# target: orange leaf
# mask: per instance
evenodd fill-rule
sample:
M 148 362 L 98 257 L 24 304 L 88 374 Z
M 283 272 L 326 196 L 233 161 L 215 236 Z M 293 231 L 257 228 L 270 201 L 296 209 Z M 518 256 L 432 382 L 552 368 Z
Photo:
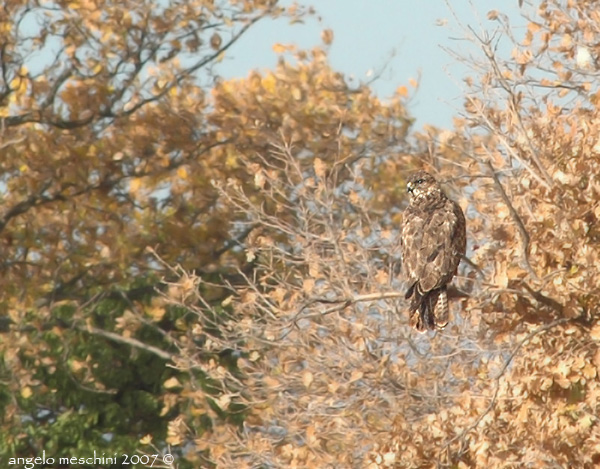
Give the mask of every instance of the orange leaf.
M 408 95 L 408 90 L 406 86 L 399 86 L 396 91 L 398 95 L 402 96 L 403 97 L 407 97 Z

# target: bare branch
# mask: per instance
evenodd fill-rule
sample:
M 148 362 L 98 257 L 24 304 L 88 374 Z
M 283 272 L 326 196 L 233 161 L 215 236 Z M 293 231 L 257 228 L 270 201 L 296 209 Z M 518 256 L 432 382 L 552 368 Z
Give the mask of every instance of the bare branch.
M 145 343 L 133 338 L 129 338 L 118 334 L 94 327 L 86 326 L 76 326 L 79 330 L 103 337 L 117 343 L 125 344 L 137 349 L 142 350 L 155 355 L 167 361 L 174 361 L 177 356 L 167 352 L 159 348 Z
M 504 375 L 512 361 L 523 346 L 536 335 L 544 333 L 558 326 L 573 320 L 569 318 L 560 318 L 537 328 L 530 333 L 515 346 L 503 365 L 498 374 L 494 379 L 496 383 L 494 392 L 488 405 L 480 415 L 467 427 L 461 432 L 445 443 L 440 449 L 439 454 L 443 452 L 455 442 L 461 440 L 480 423 L 483 419 L 494 407 L 498 397 L 500 386 L 500 380 Z
M 344 309 L 355 304 L 363 302 L 370 302 L 384 299 L 401 298 L 405 297 L 403 292 L 379 292 L 377 293 L 363 294 L 348 298 L 329 299 L 323 298 L 315 298 L 306 303 L 295 316 L 294 321 L 297 320 L 304 310 L 315 303 L 330 304 L 334 304 L 336 305 L 321 311 L 301 316 L 303 319 L 321 316 L 333 313 Z
M 488 160 L 486 164 L 490 170 L 491 175 L 494 181 L 496 187 L 503 201 L 509 210 L 512 218 L 515 223 L 520 234 L 522 243 L 521 252 L 522 259 L 528 272 L 537 280 L 537 275 L 531 266 L 529 260 L 530 237 L 520 216 L 512 204 L 501 183 L 491 162 Z

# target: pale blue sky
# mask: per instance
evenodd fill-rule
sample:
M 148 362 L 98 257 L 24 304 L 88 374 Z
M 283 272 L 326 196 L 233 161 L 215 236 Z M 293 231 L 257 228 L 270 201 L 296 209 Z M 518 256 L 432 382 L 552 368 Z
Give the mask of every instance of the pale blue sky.
M 321 43 L 320 34 L 327 27 L 334 31 L 334 41 L 330 49 L 330 59 L 333 67 L 358 81 L 366 81 L 368 70 L 378 71 L 391 57 L 389 65 L 381 77 L 372 87 L 382 99 L 388 96 L 400 85 L 408 85 L 409 78 L 420 78 L 420 89 L 410 103 L 409 111 L 417 120 L 416 126 L 420 129 L 425 123 L 447 128 L 451 126 L 451 118 L 460 110 L 463 101 L 459 84 L 466 69 L 439 46 L 465 50 L 467 43 L 457 40 L 462 35 L 445 0 L 299 0 L 300 4 L 314 6 L 320 18 L 291 26 L 284 20 L 265 20 L 257 25 L 231 49 L 227 57 L 217 70 L 224 78 L 245 77 L 251 69 L 274 68 L 278 56 L 272 50 L 273 43 L 295 44 L 302 48 L 310 48 Z M 493 1 L 489 0 L 451 0 L 451 4 L 457 19 L 479 31 L 483 27 L 492 31 L 497 25 L 486 18 L 487 12 L 493 9 L 500 10 L 509 17 L 517 29 L 514 34 L 521 38 L 520 30 L 526 22 L 520 16 L 518 0 Z

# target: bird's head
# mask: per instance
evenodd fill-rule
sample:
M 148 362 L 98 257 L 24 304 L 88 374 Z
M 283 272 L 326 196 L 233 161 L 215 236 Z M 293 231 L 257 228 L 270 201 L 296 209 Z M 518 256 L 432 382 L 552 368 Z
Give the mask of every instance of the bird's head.
M 409 193 L 411 204 L 418 204 L 431 198 L 439 198 L 443 193 L 438 183 L 435 178 L 425 171 L 420 170 L 415 172 L 410 175 L 407 181 L 407 190 Z

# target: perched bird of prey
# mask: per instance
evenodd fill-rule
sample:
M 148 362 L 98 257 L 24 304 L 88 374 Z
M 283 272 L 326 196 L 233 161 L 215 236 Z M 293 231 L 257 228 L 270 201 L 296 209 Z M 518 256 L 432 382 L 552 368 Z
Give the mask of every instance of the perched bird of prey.
M 407 185 L 410 200 L 409 205 L 404 212 L 401 231 L 403 272 L 408 283 L 408 289 L 404 297 L 410 300 L 410 324 L 419 331 L 442 329 L 447 325 L 449 313 L 447 291 L 447 286 L 455 275 L 462 256 L 466 253 L 466 224 L 464 215 L 460 206 L 445 195 L 435 178 L 425 171 L 417 171 L 408 178 Z

